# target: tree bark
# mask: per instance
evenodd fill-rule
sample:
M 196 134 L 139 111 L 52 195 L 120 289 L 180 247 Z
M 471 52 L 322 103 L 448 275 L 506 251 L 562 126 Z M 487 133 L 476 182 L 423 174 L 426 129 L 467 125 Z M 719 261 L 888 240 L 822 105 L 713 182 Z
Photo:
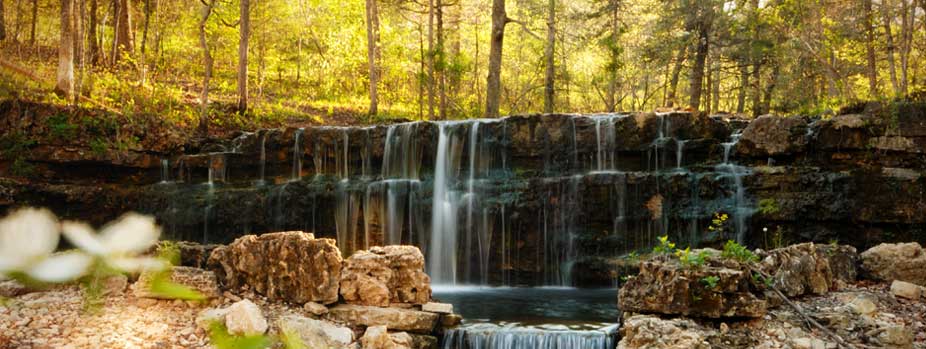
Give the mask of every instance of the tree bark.
M 238 112 L 242 114 L 246 114 L 248 109 L 248 52 L 250 28 L 250 13 L 249 9 L 250 5 L 250 0 L 240 0 L 240 17 L 238 57 L 237 82 L 237 91 L 238 97 L 237 104 Z
M 434 20 L 435 22 L 434 0 L 428 0 L 428 35 L 427 39 L 428 43 L 428 50 L 427 54 L 428 60 L 428 74 L 427 78 L 428 96 L 428 119 L 434 119 L 435 115 L 435 73 L 434 54 L 435 50 L 434 39 Z
M 132 18 L 128 0 L 116 0 L 115 5 L 117 18 L 114 43 L 115 47 L 115 55 L 113 58 L 114 64 L 119 62 L 123 56 L 131 56 L 134 50 L 134 33 L 132 30 Z
M 32 16 L 30 35 L 30 46 L 34 46 L 35 44 L 36 28 L 37 20 L 38 4 L 38 0 L 32 0 L 32 13 L 31 18 Z
M 200 136 L 206 136 L 208 133 L 209 122 L 208 117 L 208 97 L 210 80 L 212 76 L 213 64 L 213 59 L 210 52 L 206 35 L 206 24 L 213 10 L 216 0 L 208 0 L 208 2 L 203 2 L 203 6 L 198 26 L 200 47 L 203 52 L 204 74 L 201 95 L 201 114 L 198 129 Z
M 777 85 L 778 80 L 780 73 L 780 64 L 776 63 L 772 63 L 772 70 L 768 85 L 766 87 L 764 92 L 759 114 L 762 115 L 768 114 L 770 111 L 770 107 L 773 93 Z
M 686 58 L 687 50 L 687 44 L 680 48 L 675 67 L 673 68 L 671 82 L 670 80 L 669 88 L 666 99 L 666 107 L 671 108 L 675 105 L 676 93 L 682 67 L 684 62 Z
M 70 101 L 74 94 L 74 43 L 73 39 L 74 29 L 74 15 L 73 0 L 61 0 L 60 25 L 60 35 L 58 53 L 58 65 L 55 92 L 59 95 Z
M 493 4 L 491 16 L 492 20 L 492 28 L 490 42 L 490 46 L 489 61 L 486 90 L 486 110 L 485 117 L 494 118 L 499 116 L 500 93 L 501 85 L 500 77 L 504 31 L 508 20 L 505 7 L 505 0 L 493 0 Z
M 91 64 L 96 65 L 101 64 L 101 54 L 99 44 L 97 37 L 98 21 L 97 17 L 98 9 L 98 0 L 90 0 L 89 19 L 89 26 L 86 37 L 87 39 L 89 50 L 89 59 Z
M 915 19 L 915 11 L 911 11 L 907 0 L 901 0 L 901 26 L 900 49 L 900 76 L 899 80 L 900 86 L 900 91 L 902 95 L 906 95 L 908 91 L 908 80 L 909 54 L 911 50 L 912 42 L 913 23 Z
M 142 35 L 142 39 L 140 49 L 140 60 L 141 80 L 143 84 L 146 82 L 148 69 L 147 62 L 146 48 L 150 22 L 151 9 L 150 2 L 152 0 L 144 0 L 144 22 Z
M 891 26 L 891 21 L 890 10 L 889 8 L 890 4 L 889 0 L 882 0 L 881 5 L 881 9 L 883 20 L 883 25 L 885 33 L 885 37 L 887 46 L 887 58 L 889 65 L 889 69 L 892 86 L 895 96 L 900 90 L 896 74 L 895 59 L 894 60 L 895 50 L 894 41 Z
M 378 112 L 378 92 L 379 70 L 378 66 L 379 54 L 379 17 L 376 0 L 366 0 L 366 14 L 368 62 L 369 74 L 369 92 L 370 104 L 369 111 L 370 115 L 376 115 Z
M 554 113 L 554 108 L 555 88 L 554 84 L 555 80 L 555 62 L 554 58 L 555 42 L 555 12 L 556 0 L 549 0 L 548 8 L 547 29 L 547 39 L 544 56 L 545 64 L 544 104 L 544 113 Z
M 435 7 L 436 31 L 436 40 L 437 42 L 435 56 L 437 60 L 436 71 L 436 75 L 438 87 L 438 117 L 441 119 L 447 119 L 446 84 L 446 61 L 445 48 L 443 10 L 444 5 L 442 0 L 435 0 Z
M 867 70 L 867 74 L 869 82 L 869 94 L 871 98 L 875 98 L 879 96 L 878 87 L 876 62 L 876 58 L 874 46 L 874 30 L 873 19 L 872 0 L 864 0 L 865 11 L 866 31 Z
M 694 110 L 698 110 L 700 106 L 704 69 L 709 47 L 709 36 L 711 24 L 707 14 L 701 14 L 700 24 L 698 26 L 698 37 L 696 45 L 695 60 L 693 64 L 690 80 L 690 92 L 689 107 Z
M 737 100 L 736 113 L 740 114 L 744 113 L 745 109 L 745 104 L 747 89 L 749 82 L 749 70 L 747 64 L 741 63 L 740 68 L 740 85 Z
M 720 112 L 720 93 L 721 71 L 721 57 L 717 57 L 714 61 L 713 68 L 713 83 L 711 87 L 712 91 L 712 105 L 711 110 L 715 113 Z
M 4 4 L 4 0 L 0 0 L 0 41 L 2 41 L 6 39 L 5 18 Z

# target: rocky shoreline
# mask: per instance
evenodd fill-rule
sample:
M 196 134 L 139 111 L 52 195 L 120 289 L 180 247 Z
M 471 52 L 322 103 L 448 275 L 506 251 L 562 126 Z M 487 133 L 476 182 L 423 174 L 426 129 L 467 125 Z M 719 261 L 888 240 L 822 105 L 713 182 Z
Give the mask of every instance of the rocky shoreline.
M 440 347 L 443 334 L 463 322 L 451 304 L 437 303 L 431 296 L 430 279 L 424 272 L 424 256 L 413 246 L 385 246 L 357 252 L 343 261 L 333 241 L 301 232 L 287 232 L 243 237 L 229 245 L 219 247 L 179 243 L 183 263 L 205 267 L 175 266 L 171 280 L 199 291 L 208 298 L 203 302 L 162 299 L 148 291 L 146 274 L 134 281 L 121 275 L 107 280 L 100 308 L 86 308 L 87 298 L 79 285 L 63 285 L 48 289 L 31 289 L 11 281 L 0 283 L 0 295 L 9 298 L 0 308 L 0 348 L 211 348 L 216 343 L 211 326 L 219 323 L 232 335 L 296 336 L 310 348 L 479 348 L 458 338 Z M 769 251 L 737 249 L 711 250 L 676 250 L 672 253 L 658 253 L 639 263 L 639 274 L 628 278 L 619 291 L 616 304 L 623 312 L 616 348 L 926 348 L 926 288 L 921 286 L 926 268 L 926 252 L 918 243 L 882 244 L 860 254 L 846 245 L 804 243 Z

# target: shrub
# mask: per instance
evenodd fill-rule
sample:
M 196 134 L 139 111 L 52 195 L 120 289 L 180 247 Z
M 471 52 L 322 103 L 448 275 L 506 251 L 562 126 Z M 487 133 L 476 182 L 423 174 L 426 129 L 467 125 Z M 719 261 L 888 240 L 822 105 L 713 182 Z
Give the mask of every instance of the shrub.
M 728 240 L 723 249 L 722 257 L 726 258 L 730 258 L 744 263 L 757 262 L 759 259 L 757 255 L 756 255 L 746 247 L 739 244 L 732 240 Z

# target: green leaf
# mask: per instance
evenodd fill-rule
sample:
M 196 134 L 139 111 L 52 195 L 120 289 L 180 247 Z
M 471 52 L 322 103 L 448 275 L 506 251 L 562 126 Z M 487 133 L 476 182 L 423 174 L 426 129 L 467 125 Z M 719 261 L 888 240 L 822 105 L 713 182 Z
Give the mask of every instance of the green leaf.
M 268 337 L 263 335 L 245 336 L 234 336 L 229 334 L 225 325 L 220 322 L 213 322 L 210 328 L 210 340 L 214 347 L 218 349 L 264 349 L 269 347 L 273 343 Z
M 154 294 L 165 298 L 187 300 L 200 301 L 205 300 L 205 296 L 199 292 L 189 287 L 172 282 L 170 278 L 170 271 L 164 271 L 156 274 L 152 279 L 149 285 L 149 290 Z

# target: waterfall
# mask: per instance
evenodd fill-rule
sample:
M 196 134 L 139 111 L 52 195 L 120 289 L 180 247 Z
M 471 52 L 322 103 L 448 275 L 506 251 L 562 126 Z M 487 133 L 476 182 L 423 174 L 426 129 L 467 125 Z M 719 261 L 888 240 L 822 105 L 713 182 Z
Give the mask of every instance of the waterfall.
M 600 330 L 549 330 L 510 326 L 502 326 L 491 324 L 480 324 L 447 330 L 441 342 L 441 349 L 572 349 L 576 348 L 591 349 L 612 349 L 616 344 L 615 334 Z
M 617 170 L 617 163 L 615 125 L 616 121 L 627 116 L 623 114 L 605 114 L 603 115 L 597 115 L 588 117 L 595 122 L 596 146 L 595 161 L 595 165 L 591 170 L 594 172 L 600 172 L 613 171 Z M 573 140 L 576 136 L 575 125 L 573 120 Z
M 257 183 L 259 185 L 264 185 L 265 183 L 266 152 L 266 137 L 267 133 L 263 132 L 261 135 L 260 156 L 260 174 L 259 172 L 260 177 Z
M 169 160 L 167 159 L 161 159 L 161 178 L 160 183 L 168 183 L 169 181 Z
M 428 272 L 435 284 L 455 284 L 457 280 L 457 250 L 458 228 L 457 224 L 458 194 L 451 188 L 455 183 L 460 147 L 459 140 L 455 132 L 457 123 L 447 122 L 438 123 L 439 131 L 438 145 L 436 154 L 432 204 L 431 237 L 428 249 Z
M 676 169 L 680 171 L 684 171 L 683 164 L 683 157 L 684 147 L 687 141 L 685 140 L 676 140 L 676 147 L 677 145 L 676 154 Z
M 735 240 L 741 244 L 745 244 L 746 224 L 746 220 L 753 214 L 753 209 L 749 207 L 745 194 L 745 188 L 743 184 L 743 177 L 749 174 L 748 168 L 732 163 L 730 159 L 732 149 L 738 142 L 742 134 L 742 130 L 738 130 L 731 134 L 729 142 L 721 143 L 724 150 L 723 163 L 717 165 L 717 170 L 723 172 L 727 172 L 732 181 L 733 187 L 732 208 L 731 213 L 734 223 Z
M 575 238 L 578 231 L 577 216 L 581 209 L 581 199 L 579 195 L 579 186 L 584 176 L 580 174 L 559 179 L 554 183 L 555 189 L 550 189 L 546 195 L 550 198 L 543 207 L 541 217 L 541 226 L 544 247 L 543 252 L 544 277 L 543 284 L 550 286 L 572 286 L 572 268 L 577 258 L 577 250 L 575 244 Z
M 302 167 L 302 155 L 301 138 L 304 132 L 304 128 L 299 128 L 294 134 L 293 157 L 292 173 L 291 180 L 297 180 L 301 179 Z M 264 162 L 263 139 L 262 140 L 262 168 Z M 263 172 L 262 174 L 262 181 L 263 179 Z

